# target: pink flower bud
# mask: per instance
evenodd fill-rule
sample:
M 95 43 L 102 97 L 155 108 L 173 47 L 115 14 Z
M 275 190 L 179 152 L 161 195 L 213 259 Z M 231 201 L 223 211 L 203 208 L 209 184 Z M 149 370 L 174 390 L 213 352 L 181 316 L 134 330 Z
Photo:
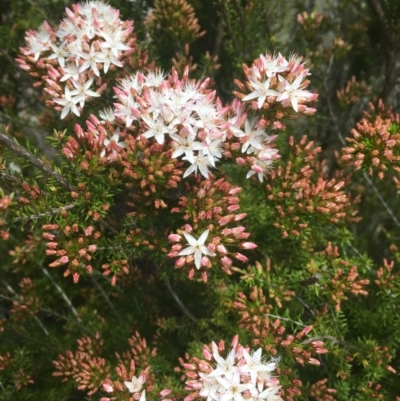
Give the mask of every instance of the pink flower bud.
M 60 263 L 62 264 L 66 264 L 70 261 L 69 260 L 68 256 L 62 256 L 59 260 Z
M 241 248 L 244 249 L 254 249 L 258 247 L 255 243 L 249 242 L 245 242 L 241 244 Z
M 175 263 L 175 267 L 178 268 L 182 267 L 185 263 L 185 259 L 186 261 L 185 257 L 180 257 Z
M 62 149 L 62 153 L 69 159 L 73 159 L 74 157 L 74 156 L 70 149 L 66 147 L 63 147 Z
M 168 240 L 171 242 L 180 242 L 182 240 L 182 236 L 181 236 L 177 234 L 171 234 L 168 236 Z
M 210 351 L 208 350 L 210 349 L 204 348 L 203 351 L 203 357 L 204 355 L 205 359 L 210 360 L 212 359 L 212 355 Z
M 229 215 L 222 217 L 218 222 L 220 226 L 222 226 L 227 224 L 235 217 L 232 215 Z
M 224 266 L 229 267 L 232 265 L 232 261 L 229 257 L 225 256 L 221 258 L 221 261 Z
M 229 192 L 230 195 L 234 195 L 239 194 L 242 190 L 242 188 L 238 187 L 231 189 Z
M 105 383 L 103 383 L 103 387 L 104 391 L 107 391 L 105 392 L 110 393 L 114 391 L 113 387 L 109 384 Z
M 217 251 L 221 254 L 225 255 L 227 254 L 227 250 L 224 245 L 220 244 L 219 244 L 216 249 L 217 249 Z
M 97 245 L 93 244 L 88 246 L 88 251 L 92 253 L 96 251 L 97 249 Z
M 85 236 L 88 236 L 92 235 L 93 231 L 94 231 L 94 227 L 93 226 L 89 226 L 85 229 L 84 233 L 85 231 Z
M 320 361 L 316 360 L 318 359 L 313 358 L 309 358 L 308 363 L 314 365 L 318 366 L 320 365 Z
M 243 214 L 239 214 L 234 217 L 234 221 L 239 221 L 243 219 L 247 216 L 247 213 L 241 213 Z
M 185 231 L 189 233 L 191 233 L 193 230 L 192 226 L 188 224 L 185 224 L 184 227 Z
M 247 262 L 248 260 L 248 258 L 244 255 L 237 252 L 235 254 L 234 252 L 234 257 L 238 260 L 242 262 Z
M 328 352 L 329 351 L 323 348 L 317 348 L 316 347 L 315 352 L 319 354 L 324 354 Z

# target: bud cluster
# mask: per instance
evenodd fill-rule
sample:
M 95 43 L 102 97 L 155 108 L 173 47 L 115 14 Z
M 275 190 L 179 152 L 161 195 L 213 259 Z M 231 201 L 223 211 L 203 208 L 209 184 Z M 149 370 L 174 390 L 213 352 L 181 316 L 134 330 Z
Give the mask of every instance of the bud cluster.
M 352 200 L 344 190 L 345 180 L 341 177 L 328 179 L 323 173 L 323 167 L 316 159 L 316 155 L 322 151 L 319 147 L 315 147 L 313 142 L 308 142 L 304 135 L 299 143 L 295 143 L 293 137 L 289 138 L 290 159 L 286 164 L 280 163 L 269 175 L 266 187 L 267 191 L 267 201 L 276 209 L 276 221 L 273 225 L 281 231 L 284 238 L 290 236 L 299 237 L 302 232 L 310 229 L 310 222 L 314 222 L 317 218 L 323 221 L 337 223 L 346 219 L 357 221 L 351 205 L 359 200 Z
M 350 146 L 343 148 L 341 159 L 357 170 L 361 169 L 372 176 L 376 173 L 378 177 L 382 180 L 387 170 L 392 169 L 398 174 L 400 171 L 400 137 L 399 128 L 400 116 L 390 114 L 390 110 L 386 111 L 387 117 L 376 116 L 366 113 L 364 117 L 351 132 L 352 137 L 346 139 Z M 374 107 L 370 105 L 371 111 L 374 112 Z M 398 178 L 394 181 L 398 184 Z

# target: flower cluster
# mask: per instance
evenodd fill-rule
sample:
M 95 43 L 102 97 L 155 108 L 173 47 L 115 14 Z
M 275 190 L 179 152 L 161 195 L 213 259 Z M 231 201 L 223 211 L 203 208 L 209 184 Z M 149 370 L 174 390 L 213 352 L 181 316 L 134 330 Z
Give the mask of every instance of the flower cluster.
M 17 61 L 21 68 L 30 72 L 33 77 L 38 78 L 45 84 L 45 90 L 51 97 L 47 104 L 61 110 L 61 119 L 71 113 L 79 116 L 87 97 L 98 97 L 105 86 L 100 74 L 106 74 L 110 68 L 123 67 L 123 62 L 130 53 L 135 40 L 131 35 L 133 28 L 133 21 L 122 22 L 119 17 L 119 11 L 106 4 L 99 1 L 90 1 L 80 4 L 74 4 L 71 9 L 66 8 L 66 16 L 57 29 L 45 22 L 38 31 L 28 31 L 26 38 L 27 46 L 21 49 L 21 54 Z M 97 92 L 91 89 L 93 83 L 98 87 Z
M 128 133 L 138 138 L 150 139 L 172 150 L 171 157 L 183 160 L 189 166 L 184 172 L 183 177 L 199 173 L 207 179 L 210 175 L 210 169 L 215 167 L 222 157 L 235 157 L 238 165 L 250 164 L 250 169 L 247 178 L 257 173 L 261 182 L 272 161 L 279 157 L 278 151 L 272 147 L 276 136 L 266 134 L 264 125 L 255 118 L 247 118 L 246 105 L 236 99 L 231 106 L 223 107 L 220 100 L 215 96 L 215 92 L 208 89 L 209 80 L 201 81 L 188 80 L 188 68 L 180 80 L 175 70 L 167 77 L 161 72 L 138 72 L 122 80 L 115 90 L 117 100 L 114 104 L 114 108 L 108 108 L 99 114 L 104 124 L 107 122 L 120 128 L 124 135 Z M 255 155 L 250 157 L 244 155 Z
M 305 90 L 309 83 L 306 78 L 309 74 L 309 70 L 305 68 L 300 57 L 293 55 L 288 60 L 280 54 L 276 56 L 265 54 L 256 59 L 250 68 L 245 65 L 244 70 L 247 80 L 246 85 L 250 93 L 244 96 L 240 94 L 241 101 L 255 101 L 254 107 L 259 109 L 263 108 L 267 109 L 278 102 L 284 108 L 291 106 L 296 113 L 310 114 L 314 114 L 316 109 L 307 107 L 305 104 L 315 100 L 319 96 Z M 239 84 L 239 88 L 244 86 Z
M 137 73 L 121 80 L 119 87 L 115 89 L 117 100 L 114 104 L 114 109 L 108 109 L 99 116 L 106 121 L 115 122 L 137 137 L 152 138 L 160 145 L 165 144 L 173 148 L 172 158 L 181 158 L 191 164 L 184 173 L 184 177 L 199 172 L 205 177 L 209 178 L 209 168 L 216 166 L 223 153 L 222 145 L 227 137 L 227 130 L 229 126 L 223 117 L 225 110 L 219 101 L 215 101 L 215 92 L 206 89 L 208 80 L 195 82 L 188 80 L 187 71 L 181 81 L 174 70 L 168 78 L 160 72 Z
M 261 348 L 251 353 L 245 348 L 239 344 L 237 335 L 232 342 L 232 349 L 226 358 L 221 357 L 220 352 L 225 350 L 224 341 L 217 344 L 213 342 L 210 346 L 205 345 L 203 350 L 204 360 L 193 358 L 187 363 L 181 360 L 186 376 L 190 379 L 186 383 L 186 390 L 191 391 L 184 401 L 191 401 L 197 399 L 205 398 L 209 401 L 242 401 L 246 399 L 251 399 L 255 401 L 279 401 L 283 399 L 278 395 L 280 390 L 279 379 L 271 375 L 277 366 L 277 360 L 272 360 L 268 362 L 263 361 Z

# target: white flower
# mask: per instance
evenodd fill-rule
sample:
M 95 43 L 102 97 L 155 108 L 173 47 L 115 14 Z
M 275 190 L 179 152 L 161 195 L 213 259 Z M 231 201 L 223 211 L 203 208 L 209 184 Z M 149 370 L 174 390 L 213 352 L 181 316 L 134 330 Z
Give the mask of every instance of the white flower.
M 210 377 L 218 377 L 222 376 L 227 378 L 231 378 L 234 376 L 240 377 L 239 373 L 240 371 L 236 365 L 235 360 L 236 354 L 235 349 L 232 349 L 227 358 L 225 359 L 221 357 L 217 351 L 214 352 L 213 355 L 214 358 L 217 363 L 217 368 L 210 373 Z
M 114 111 L 111 107 L 109 107 L 100 112 L 99 115 L 102 120 L 105 121 L 113 122 L 115 120 L 115 116 Z
M 308 91 L 306 91 L 300 88 L 302 84 L 304 79 L 308 72 L 308 70 L 304 70 L 299 76 L 298 75 L 292 84 L 291 84 L 282 77 L 278 76 L 280 83 L 281 87 L 283 88 L 283 92 L 277 97 L 276 101 L 282 101 L 282 104 L 286 106 L 289 101 L 296 112 L 298 112 L 298 99 L 305 99 L 314 97 L 315 95 Z
M 240 376 L 237 375 L 230 378 L 226 378 L 220 377 L 217 378 L 218 382 L 221 384 L 225 391 L 223 391 L 222 395 L 219 399 L 219 401 L 232 401 L 230 400 L 239 401 L 244 401 L 242 393 L 247 390 L 251 390 L 255 386 L 251 383 L 240 383 Z
M 64 42 L 58 46 L 54 44 L 50 45 L 53 51 L 53 52 L 49 57 L 48 55 L 48 59 L 57 59 L 59 64 L 63 69 L 65 65 L 65 58 L 69 56 L 69 52 L 67 50 L 65 46 L 67 42 Z
M 150 71 L 144 76 L 145 84 L 148 87 L 159 87 L 164 80 L 167 76 L 168 75 L 161 70 L 157 70 L 155 71 Z
M 97 63 L 104 63 L 105 59 L 103 53 L 97 51 L 94 47 L 93 42 L 92 44 L 89 53 L 78 51 L 77 54 L 80 58 L 84 60 L 84 61 L 79 68 L 80 73 L 88 69 L 90 69 L 94 72 L 96 76 L 100 76 L 100 74 L 99 70 L 97 66 Z
M 268 96 L 278 96 L 279 92 L 276 91 L 269 88 L 270 83 L 270 79 L 267 79 L 267 80 L 263 82 L 259 82 L 253 79 L 249 78 L 249 81 L 254 90 L 254 91 L 249 94 L 242 99 L 242 101 L 246 101 L 258 98 L 258 107 L 260 110 L 265 101 Z
M 191 174 L 192 173 L 198 174 L 197 173 L 198 169 L 199 170 L 202 176 L 206 178 L 209 178 L 209 172 L 208 168 L 210 164 L 208 157 L 205 157 L 201 150 L 198 155 L 193 156 L 194 161 L 193 159 L 192 165 L 184 172 L 183 178 L 185 178 Z M 181 159 L 190 161 L 187 155 Z
M 29 54 L 34 54 L 34 60 L 38 62 L 41 52 L 46 51 L 50 48 L 51 44 L 50 35 L 43 25 L 39 30 L 40 31 L 34 33 L 28 32 L 27 36 L 27 40 L 29 52 Z
M 63 82 L 72 78 L 73 79 L 78 80 L 79 78 L 79 70 L 78 66 L 74 63 L 67 63 L 63 68 L 64 74 L 60 80 L 62 82 Z
M 112 151 L 116 151 L 120 148 L 126 148 L 126 144 L 124 141 L 118 142 L 119 140 L 119 135 L 120 131 L 118 127 L 110 139 L 106 138 L 104 140 L 103 145 L 107 148 Z M 106 149 L 103 149 L 101 153 L 100 152 L 100 157 L 104 157 L 106 153 Z
M 166 125 L 163 119 L 161 118 L 154 119 L 143 115 L 143 119 L 149 128 L 147 131 L 142 134 L 144 137 L 149 138 L 154 136 L 156 140 L 159 144 L 164 144 L 164 138 L 165 134 L 170 134 L 176 132 L 176 128 L 173 127 L 172 124 Z
M 121 38 L 122 34 L 122 31 L 118 30 L 109 30 L 107 31 L 103 31 L 103 32 L 99 34 L 106 40 L 100 46 L 100 47 L 105 48 L 109 48 L 112 52 L 117 59 L 118 57 L 118 51 L 125 51 L 130 49 L 130 47 L 126 46 L 123 42 Z
M 256 150 L 262 150 L 264 146 L 263 143 L 267 138 L 264 132 L 264 130 L 257 127 L 257 123 L 253 118 L 252 120 L 246 119 L 245 124 L 244 131 L 240 130 L 236 128 L 231 128 L 235 136 L 240 138 L 242 143 L 242 150 L 241 148 L 242 153 L 248 152 L 248 154 L 252 153 Z
M 221 140 L 217 139 L 213 139 L 207 138 L 206 140 L 201 143 L 198 147 L 202 151 L 205 156 L 207 156 L 210 163 L 214 168 L 215 166 L 215 161 L 222 157 L 223 150 L 221 149 L 222 145 L 222 144 Z
M 203 386 L 199 393 L 201 397 L 207 397 L 207 401 L 216 400 L 218 399 L 217 394 L 221 386 L 216 377 L 213 377 L 202 372 L 199 372 L 199 376 L 203 379 Z
M 93 77 L 86 82 L 84 84 L 73 79 L 72 78 L 72 82 L 75 88 L 74 90 L 69 93 L 75 98 L 73 100 L 77 103 L 79 102 L 81 107 L 83 107 L 87 96 L 95 97 L 99 97 L 101 95 L 89 89 L 91 85 L 93 82 Z
M 175 149 L 171 156 L 172 158 L 176 158 L 184 154 L 186 159 L 191 163 L 194 163 L 195 160 L 193 151 L 199 143 L 199 142 L 194 141 L 196 137 L 196 131 L 190 130 L 186 137 L 172 133 L 171 132 L 170 137 L 179 145 Z
M 130 393 L 136 393 L 140 391 L 141 391 L 144 381 L 142 376 L 139 376 L 138 378 L 135 376 L 133 376 L 131 380 L 132 381 L 125 381 L 124 383 L 125 385 L 128 389 Z
M 64 98 L 60 99 L 56 99 L 55 102 L 60 105 L 64 106 L 63 110 L 62 108 L 61 119 L 62 119 L 70 112 L 72 111 L 75 115 L 80 116 L 80 113 L 76 105 L 79 101 L 79 98 L 77 101 L 76 98 L 71 98 L 71 92 L 70 92 L 68 87 L 65 87 L 65 89 Z
M 107 73 L 109 69 L 111 64 L 113 64 L 117 66 L 122 68 L 123 64 L 119 61 L 118 57 L 115 56 L 111 49 L 106 49 L 102 48 L 102 55 L 104 59 L 104 65 L 103 67 L 104 73 Z
M 266 71 L 266 74 L 268 78 L 269 78 L 276 75 L 276 73 L 283 72 L 287 69 L 288 63 L 286 59 L 279 53 L 278 57 L 273 58 L 269 55 L 260 55 L 260 58 L 263 66 Z
M 257 377 L 260 372 L 272 372 L 276 367 L 276 363 L 272 362 L 265 365 L 262 361 L 262 348 L 257 349 L 259 350 L 253 352 L 251 356 L 244 348 L 243 351 L 243 355 L 247 363 L 243 369 L 250 375 L 251 381 L 254 385 L 257 383 Z
M 212 256 L 217 256 L 212 252 L 204 245 L 209 234 L 209 230 L 205 230 L 198 239 L 194 238 L 190 233 L 184 232 L 183 233 L 186 239 L 190 246 L 182 250 L 177 254 L 180 256 L 184 256 L 193 254 L 196 268 L 200 270 L 202 257 L 203 255 Z

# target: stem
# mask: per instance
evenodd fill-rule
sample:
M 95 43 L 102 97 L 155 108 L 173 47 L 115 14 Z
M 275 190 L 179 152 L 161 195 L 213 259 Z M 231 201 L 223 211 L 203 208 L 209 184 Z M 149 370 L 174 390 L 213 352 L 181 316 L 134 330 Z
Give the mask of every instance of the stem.
M 282 317 L 277 315 L 269 314 L 265 314 L 265 316 L 279 319 L 280 320 L 288 321 L 296 324 L 302 327 L 307 327 L 303 323 L 295 321 L 289 318 Z
M 35 315 L 31 317 L 33 317 L 46 336 L 49 336 L 49 333 L 45 326 L 42 323 L 39 318 Z M 20 299 L 18 295 L 8 283 L 4 280 L 3 281 L 3 282 L 8 290 L 9 291 L 15 296 L 15 299 L 12 299 L 13 302 L 17 301 Z M 2 298 L 6 298 L 8 297 L 2 296 L 0 295 Z
M 99 290 L 106 302 L 107 303 L 114 314 L 115 316 L 118 320 L 121 325 L 122 321 L 122 320 L 116 309 L 111 301 L 109 297 L 106 293 L 104 289 L 94 276 L 91 276 L 91 278 L 95 285 Z
M 63 188 L 71 192 L 74 188 L 68 183 L 64 177 L 52 170 L 50 166 L 39 159 L 25 148 L 12 140 L 7 136 L 3 133 L 0 132 L 0 144 L 2 144 L 16 153 L 44 172 L 47 176 L 52 178 L 56 180 Z
M 60 213 L 65 210 L 68 210 L 73 208 L 77 205 L 75 204 L 69 204 L 62 207 L 58 208 L 51 209 L 50 211 L 33 215 L 22 217 L 18 217 L 13 220 L 12 223 L 15 223 L 21 221 L 27 221 L 37 219 L 43 217 L 49 216 L 55 214 Z
M 5 180 L 16 183 L 17 184 L 21 185 L 22 183 L 22 181 L 15 177 L 11 175 L 4 173 L 0 173 L 0 180 Z
M 43 273 L 47 276 L 58 291 L 61 295 L 70 308 L 73 313 L 79 322 L 82 323 L 82 321 L 72 303 L 68 297 L 62 289 L 55 281 L 48 271 L 44 268 L 42 268 Z
M 178 296 L 173 290 L 168 282 L 165 283 L 165 284 L 176 302 L 182 310 L 187 317 L 191 320 L 196 323 L 198 323 L 198 319 L 193 316 L 190 311 L 189 312 L 183 303 L 179 298 Z

